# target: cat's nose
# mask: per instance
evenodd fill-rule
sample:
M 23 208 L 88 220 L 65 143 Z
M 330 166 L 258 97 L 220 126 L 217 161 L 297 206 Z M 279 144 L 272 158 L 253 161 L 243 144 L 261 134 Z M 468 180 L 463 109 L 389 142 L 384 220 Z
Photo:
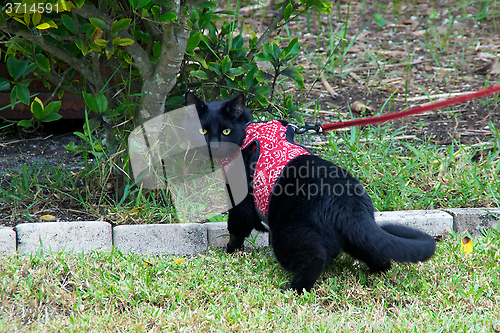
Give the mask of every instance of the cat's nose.
M 213 149 L 218 149 L 219 147 L 219 142 L 210 142 L 209 145 L 210 143 L 210 148 Z

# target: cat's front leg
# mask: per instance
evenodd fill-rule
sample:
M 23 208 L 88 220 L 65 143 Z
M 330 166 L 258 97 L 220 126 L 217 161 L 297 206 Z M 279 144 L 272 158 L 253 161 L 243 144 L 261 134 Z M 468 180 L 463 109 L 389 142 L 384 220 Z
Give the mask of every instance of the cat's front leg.
M 235 236 L 237 235 L 231 234 L 230 235 L 230 239 L 227 245 L 227 253 L 232 254 L 230 253 L 234 253 L 236 250 L 240 250 L 243 248 L 243 244 L 245 239 L 245 237 Z
M 230 239 L 227 245 L 227 253 L 232 253 L 243 248 L 243 244 L 246 237 L 248 237 L 253 229 L 260 224 L 260 220 L 254 208 L 253 202 L 253 198 L 249 195 L 239 204 L 230 210 L 228 216 L 228 230 L 230 235 Z

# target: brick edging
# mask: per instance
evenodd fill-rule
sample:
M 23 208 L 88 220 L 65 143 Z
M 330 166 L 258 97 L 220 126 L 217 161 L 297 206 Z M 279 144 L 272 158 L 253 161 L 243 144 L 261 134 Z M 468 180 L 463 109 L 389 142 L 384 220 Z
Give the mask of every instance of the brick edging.
M 223 248 L 227 243 L 228 239 L 226 222 L 211 223 L 120 225 L 113 228 L 109 222 L 95 221 L 86 222 L 52 222 L 26 223 L 20 224 L 13 228 L 0 227 L 0 254 L 25 253 L 33 253 L 39 250 L 58 252 L 62 251 L 87 252 L 97 249 L 108 249 L 114 246 L 125 252 L 160 255 L 167 254 L 182 256 L 204 253 L 210 248 Z M 500 213 L 499 209 L 479 208 L 467 208 L 463 209 L 425 210 L 384 212 L 376 212 L 376 223 L 399 223 L 414 227 L 435 236 L 446 234 L 446 230 L 452 230 L 458 233 L 467 231 L 473 236 L 477 236 L 481 229 L 498 226 Z M 254 232 L 251 239 L 245 243 L 246 248 L 254 246 L 260 247 L 269 245 L 267 235 Z

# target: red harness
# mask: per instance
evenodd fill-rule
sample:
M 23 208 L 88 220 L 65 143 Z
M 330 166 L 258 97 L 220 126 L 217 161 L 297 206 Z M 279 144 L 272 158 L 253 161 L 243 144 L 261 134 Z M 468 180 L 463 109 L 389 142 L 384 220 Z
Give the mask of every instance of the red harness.
M 251 123 L 246 127 L 246 134 L 241 150 L 256 142 L 260 150 L 258 160 L 254 170 L 253 185 L 253 190 L 254 202 L 259 213 L 265 217 L 268 213 L 270 197 L 275 184 L 286 164 L 296 157 L 303 155 L 311 155 L 311 153 L 293 141 L 293 129 L 287 122 L 283 123 L 277 120 L 263 122 Z M 287 139 L 287 129 L 289 134 Z

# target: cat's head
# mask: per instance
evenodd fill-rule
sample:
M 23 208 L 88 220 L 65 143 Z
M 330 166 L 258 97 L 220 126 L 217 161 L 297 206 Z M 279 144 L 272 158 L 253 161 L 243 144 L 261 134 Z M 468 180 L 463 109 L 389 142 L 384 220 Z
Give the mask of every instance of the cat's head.
M 215 158 L 222 158 L 231 156 L 235 151 L 235 146 L 241 146 L 245 136 L 245 130 L 247 123 L 251 120 L 251 115 L 244 105 L 245 99 L 243 93 L 232 99 L 221 101 L 212 101 L 206 102 L 200 99 L 190 92 L 185 94 L 186 106 L 193 105 L 196 107 L 196 115 L 191 107 L 187 109 L 187 117 L 186 130 L 192 134 L 198 134 L 198 139 L 202 134 L 211 152 L 211 156 Z M 188 120 L 194 119 L 197 115 L 200 122 Z

